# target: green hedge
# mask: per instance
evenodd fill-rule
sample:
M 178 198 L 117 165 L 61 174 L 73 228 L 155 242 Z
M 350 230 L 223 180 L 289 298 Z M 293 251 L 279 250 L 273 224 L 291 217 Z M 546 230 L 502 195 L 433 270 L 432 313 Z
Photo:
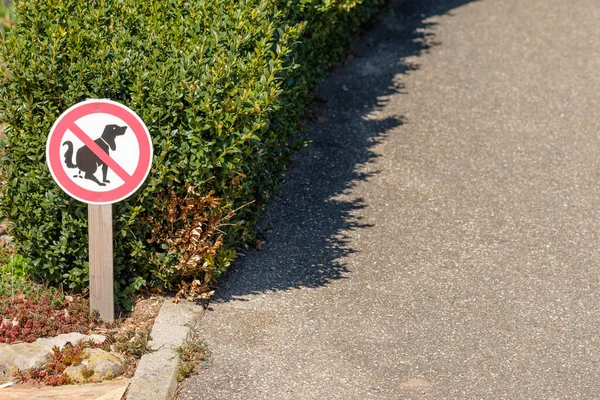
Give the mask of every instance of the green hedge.
M 3 38 L 1 55 L 3 75 L 0 85 L 1 120 L 5 127 L 6 137 L 2 168 L 5 181 L 0 211 L 12 222 L 11 232 L 25 259 L 34 266 L 40 279 L 77 290 L 87 286 L 87 208 L 58 189 L 45 164 L 45 141 L 55 119 L 70 106 L 87 98 L 108 98 L 126 104 L 143 118 L 152 136 L 155 156 L 149 177 L 143 187 L 130 198 L 114 205 L 116 292 L 123 295 L 143 285 L 171 287 L 183 277 L 209 282 L 218 277 L 235 257 L 235 249 L 253 238 L 253 227 L 266 200 L 280 182 L 280 172 L 315 84 L 344 51 L 360 23 L 369 18 L 382 0 L 349 1 L 191 0 L 89 0 L 17 0 L 15 26 Z M 191 245 L 189 240 L 170 241 L 163 233 L 191 232 L 190 223 L 198 223 L 208 247 L 192 272 L 181 269 L 181 245 Z M 210 229 L 200 223 L 194 211 L 214 223 Z

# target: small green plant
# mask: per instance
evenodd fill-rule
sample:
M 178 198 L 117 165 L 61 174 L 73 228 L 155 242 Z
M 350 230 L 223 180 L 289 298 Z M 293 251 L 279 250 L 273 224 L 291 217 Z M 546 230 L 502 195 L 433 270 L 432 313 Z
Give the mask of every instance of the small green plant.
M 133 304 L 132 299 L 137 292 L 147 283 L 142 277 L 137 277 L 132 283 L 124 288 L 121 288 L 120 282 L 115 282 L 115 289 L 116 301 L 125 311 L 129 312 L 133 310 Z
M 24 257 L 18 254 L 6 254 L 6 250 L 4 254 L 0 255 L 0 272 L 4 277 L 8 275 L 12 276 L 14 279 L 22 281 L 26 280 L 30 276 L 32 269 L 27 265 Z
M 83 367 L 81 371 L 81 374 L 85 381 L 88 381 L 94 374 L 94 370 L 90 369 L 87 365 Z
M 178 369 L 177 380 L 181 382 L 192 374 L 197 373 L 202 365 L 206 364 L 210 360 L 211 352 L 199 335 L 199 331 L 194 327 L 190 331 L 184 343 L 174 349 L 180 360 L 180 364 Z
M 114 335 L 109 335 L 104 345 L 106 351 L 116 351 L 128 357 L 139 358 L 144 354 L 152 352 L 149 346 L 149 342 L 151 338 L 151 328 L 150 327 L 143 329 L 138 329 L 132 328 Z
M 36 290 L 34 289 L 36 285 L 32 283 L 30 278 L 32 270 L 26 263 L 24 257 L 17 254 L 4 248 L 0 249 L 0 250 L 0 298 L 10 295 L 13 299 L 17 293 L 23 293 L 27 295 L 33 294 Z

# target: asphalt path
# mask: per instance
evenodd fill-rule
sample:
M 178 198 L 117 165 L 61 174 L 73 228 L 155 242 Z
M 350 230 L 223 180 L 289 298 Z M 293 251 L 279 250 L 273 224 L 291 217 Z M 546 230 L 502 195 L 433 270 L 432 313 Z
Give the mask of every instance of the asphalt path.
M 394 5 L 357 41 L 353 53 L 319 88 L 316 115 L 307 132 L 311 143 L 296 155 L 284 186 L 260 225 L 266 239 L 262 251 L 251 251 L 236 264 L 218 292 L 200 326 L 213 353 L 211 364 L 199 375 L 182 383 L 180 399 L 594 399 L 600 397 L 600 242 L 600 3 L 596 0 L 454 0 L 411 1 Z

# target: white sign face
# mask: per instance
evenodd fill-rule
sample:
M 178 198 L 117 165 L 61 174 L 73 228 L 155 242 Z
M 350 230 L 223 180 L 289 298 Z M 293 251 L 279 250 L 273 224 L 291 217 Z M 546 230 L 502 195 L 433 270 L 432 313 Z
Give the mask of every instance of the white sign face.
M 76 199 L 91 204 L 110 204 L 126 198 L 139 188 L 149 174 L 152 158 L 152 148 L 150 136 L 146 127 L 137 114 L 124 105 L 108 100 L 87 100 L 70 108 L 59 117 L 52 128 L 47 143 L 47 162 L 54 179 L 63 190 Z

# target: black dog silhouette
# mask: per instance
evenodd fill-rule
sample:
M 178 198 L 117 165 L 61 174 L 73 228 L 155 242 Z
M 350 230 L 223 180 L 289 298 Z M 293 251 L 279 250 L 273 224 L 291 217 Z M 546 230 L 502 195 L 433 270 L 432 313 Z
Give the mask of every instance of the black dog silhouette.
M 101 186 L 104 186 L 111 181 L 106 179 L 108 167 L 103 161 L 86 146 L 81 147 L 77 150 L 75 163 L 72 162 L 73 150 L 73 145 L 71 141 L 65 141 L 64 143 L 68 148 L 65 154 L 65 163 L 68 168 L 79 168 L 79 174 L 73 177 L 81 177 L 81 171 L 85 172 L 83 178 L 91 180 Z M 106 125 L 100 138 L 94 141 L 105 153 L 109 154 L 109 149 L 115 151 L 116 147 L 115 138 L 125 133 L 127 126 L 122 127 L 113 124 Z M 100 182 L 94 175 L 100 165 L 102 169 L 103 182 Z

